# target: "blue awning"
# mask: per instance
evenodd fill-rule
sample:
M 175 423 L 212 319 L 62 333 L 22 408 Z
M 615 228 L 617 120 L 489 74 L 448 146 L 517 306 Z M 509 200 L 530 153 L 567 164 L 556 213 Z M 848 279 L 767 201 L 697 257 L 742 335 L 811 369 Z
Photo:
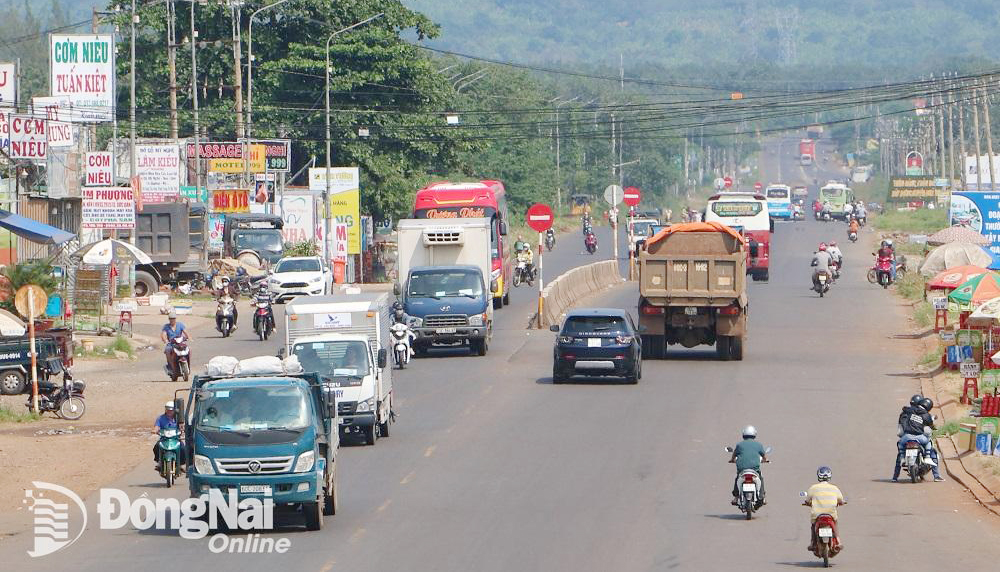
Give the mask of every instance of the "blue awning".
M 21 237 L 35 243 L 57 245 L 73 239 L 76 235 L 64 230 L 0 209 L 0 226 Z

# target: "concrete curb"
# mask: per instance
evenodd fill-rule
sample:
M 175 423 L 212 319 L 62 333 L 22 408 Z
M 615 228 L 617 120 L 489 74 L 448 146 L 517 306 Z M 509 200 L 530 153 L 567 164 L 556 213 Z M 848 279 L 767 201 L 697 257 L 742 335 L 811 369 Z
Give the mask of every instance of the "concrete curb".
M 559 323 L 564 313 L 580 299 L 591 294 L 599 292 L 623 282 L 618 269 L 618 260 L 607 260 L 586 265 L 569 270 L 548 283 L 542 291 L 543 307 L 541 318 L 543 327 Z M 537 311 L 528 323 L 537 323 L 539 317 Z

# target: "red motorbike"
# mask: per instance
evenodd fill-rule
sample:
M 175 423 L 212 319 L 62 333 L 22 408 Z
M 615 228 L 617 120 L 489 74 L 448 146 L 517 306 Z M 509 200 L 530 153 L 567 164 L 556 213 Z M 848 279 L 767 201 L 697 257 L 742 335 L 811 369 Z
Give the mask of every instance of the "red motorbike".
M 880 285 L 886 289 L 892 282 L 892 257 L 881 256 L 877 256 L 875 264 L 868 272 L 867 278 L 871 283 Z
M 597 247 L 597 241 L 596 236 L 592 233 L 588 233 L 585 238 L 585 245 L 586 249 L 589 254 L 595 254 Z
M 829 559 L 837 555 L 841 550 L 841 545 L 838 537 L 836 533 L 836 522 L 830 514 L 820 514 L 814 523 L 812 532 L 814 544 L 813 554 L 818 558 L 822 558 L 825 567 L 829 567 Z

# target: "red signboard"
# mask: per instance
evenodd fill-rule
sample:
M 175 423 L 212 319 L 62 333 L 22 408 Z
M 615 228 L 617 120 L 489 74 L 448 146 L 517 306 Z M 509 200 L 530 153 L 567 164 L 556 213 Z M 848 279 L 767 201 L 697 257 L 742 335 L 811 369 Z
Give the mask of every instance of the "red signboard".
M 623 199 L 625 203 L 629 206 L 636 206 L 640 203 L 641 199 L 641 192 L 639 188 L 633 187 L 626 187 L 623 191 Z
M 217 213 L 245 213 L 249 212 L 249 205 L 248 190 L 244 189 L 213 190 L 213 211 Z
M 528 208 L 526 215 L 526 221 L 529 227 L 540 233 L 550 229 L 553 223 L 553 214 L 552 210 L 548 205 L 537 203 Z
M 731 188 L 733 183 L 732 177 L 726 176 L 724 179 L 725 188 Z
M 761 182 L 755 182 L 754 187 L 754 189 L 758 191 L 761 190 L 762 190 L 763 186 Z

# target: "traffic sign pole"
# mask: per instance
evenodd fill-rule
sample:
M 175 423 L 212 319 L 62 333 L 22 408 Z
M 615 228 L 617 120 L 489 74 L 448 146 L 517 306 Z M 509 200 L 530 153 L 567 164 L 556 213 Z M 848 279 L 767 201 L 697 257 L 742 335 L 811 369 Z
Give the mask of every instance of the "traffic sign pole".
M 551 208 L 548 205 L 537 203 L 528 208 L 526 215 L 526 221 L 529 227 L 538 232 L 538 263 L 537 268 L 538 290 L 537 319 L 537 328 L 542 328 L 543 324 L 543 276 L 542 272 L 543 266 L 543 251 L 542 246 L 544 239 L 543 233 L 552 228 L 554 220 L 554 215 Z
M 627 227 L 629 270 L 629 280 L 634 280 L 635 266 L 635 258 L 637 254 L 634 247 L 635 242 L 633 232 L 634 208 L 641 202 L 641 190 L 635 187 L 626 187 L 623 192 L 623 201 L 630 207 L 627 217 Z
M 538 236 L 538 301 L 537 310 L 538 316 L 537 325 L 537 329 L 541 329 L 543 325 L 543 250 L 542 246 L 543 240 L 543 233 L 539 231 Z

